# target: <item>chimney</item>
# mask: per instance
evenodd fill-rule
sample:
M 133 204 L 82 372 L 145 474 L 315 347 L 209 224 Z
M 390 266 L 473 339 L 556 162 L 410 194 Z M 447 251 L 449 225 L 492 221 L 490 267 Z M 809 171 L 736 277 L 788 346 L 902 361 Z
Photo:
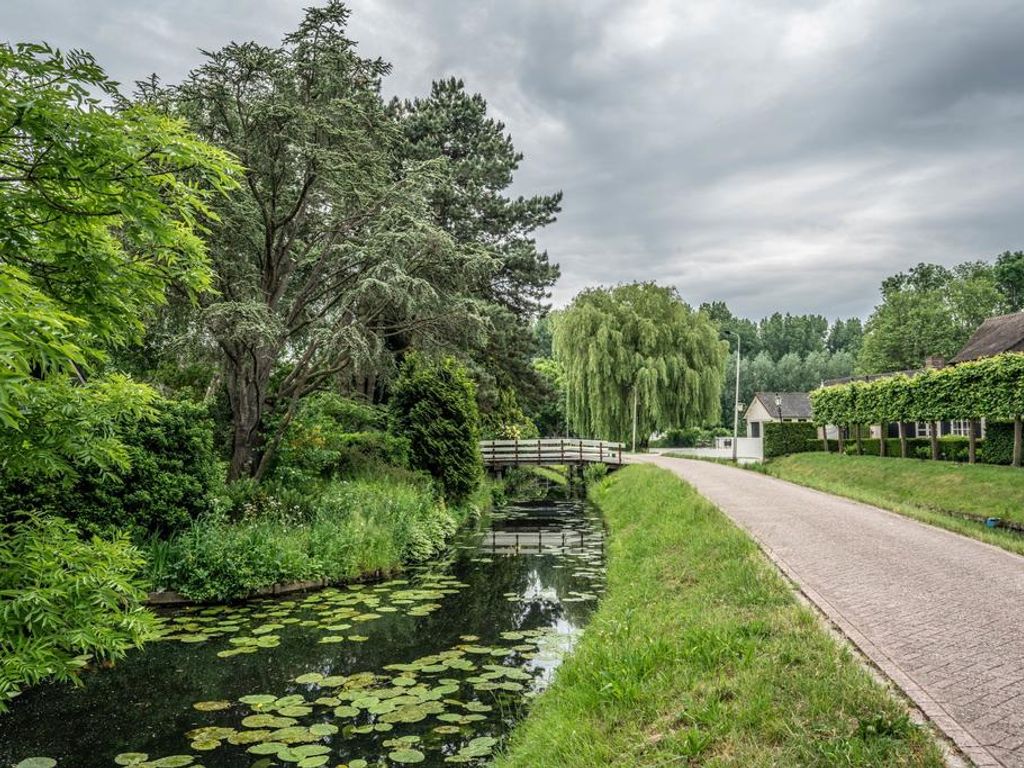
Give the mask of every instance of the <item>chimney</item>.
M 924 365 L 926 369 L 942 369 L 945 365 L 945 360 L 943 356 L 933 355 L 925 358 Z

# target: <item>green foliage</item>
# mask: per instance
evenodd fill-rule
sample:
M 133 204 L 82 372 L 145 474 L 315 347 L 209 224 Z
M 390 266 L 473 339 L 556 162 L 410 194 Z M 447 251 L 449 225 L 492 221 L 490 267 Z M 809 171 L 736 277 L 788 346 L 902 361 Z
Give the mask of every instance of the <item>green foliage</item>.
M 929 355 L 939 355 L 948 358 L 954 356 L 984 319 L 998 313 L 1003 301 L 991 266 L 980 262 L 968 262 L 951 269 L 933 264 L 919 264 L 909 271 L 887 278 L 882 285 L 882 303 L 877 306 L 866 324 L 863 344 L 859 358 L 859 368 L 867 373 L 918 369 Z
M 0 499 L 0 511 L 35 510 L 65 516 L 90 532 L 109 533 L 120 530 L 142 533 L 166 534 L 187 526 L 192 519 L 210 509 L 212 488 L 216 481 L 217 467 L 213 446 L 213 424 L 203 406 L 184 401 L 155 400 L 144 418 L 128 421 L 123 412 L 116 415 L 124 422 L 116 437 L 118 449 L 123 451 L 123 463 L 103 470 L 80 456 L 63 478 L 53 478 L 40 473 L 9 476 Z
M 985 439 L 979 442 L 979 459 L 987 464 L 1008 465 L 1012 464 L 1014 435 L 1014 423 L 988 421 L 986 424 Z
M 1005 419 L 1024 412 L 1024 390 L 1019 385 L 1024 376 L 1024 355 L 1009 353 L 944 368 L 924 371 L 912 377 L 897 375 L 868 382 L 856 382 L 822 388 L 810 394 L 817 424 L 842 424 L 855 423 L 874 424 L 902 421 L 923 421 L 974 418 Z
M 386 478 L 331 481 L 319 487 L 313 498 L 303 499 L 301 506 L 271 497 L 243 511 L 242 519 L 233 522 L 220 513 L 204 516 L 166 545 L 156 545 L 162 552 L 160 569 L 154 573 L 160 587 L 174 588 L 194 600 L 223 600 L 240 598 L 277 583 L 300 580 L 345 580 L 368 574 L 392 571 L 404 562 L 424 560 L 441 550 L 460 522 L 456 513 L 437 502 L 429 486 Z
M 631 435 L 634 395 L 638 403 L 638 439 L 645 445 L 649 435 L 657 430 L 714 423 L 719 419 L 719 399 L 726 345 L 718 340 L 717 330 L 705 316 L 694 312 L 679 299 L 675 289 L 648 283 L 635 283 L 610 288 L 589 289 L 581 292 L 555 322 L 554 353 L 562 368 L 569 395 L 569 418 L 572 429 L 586 437 L 627 441 Z
M 122 377 L 90 376 L 84 386 L 70 387 L 69 376 L 82 383 L 112 347 L 139 340 L 145 320 L 173 283 L 192 295 L 211 285 L 200 221 L 211 218 L 210 200 L 233 185 L 232 174 L 238 169 L 227 154 L 195 138 L 182 123 L 141 106 L 127 105 L 93 59 L 82 51 L 63 53 L 42 45 L 0 45 L 0 196 L 0 343 L 0 450 L 5 474 L 35 471 L 50 475 L 67 472 L 70 464 L 89 461 L 104 469 L 123 464 L 124 452 L 115 435 L 119 412 L 135 419 L 152 394 Z
M 482 437 L 489 439 L 530 439 L 539 437 L 538 428 L 525 414 L 519 405 L 514 389 L 499 389 L 498 398 L 495 408 L 482 417 Z
M 388 417 L 386 409 L 345 398 L 335 393 L 324 392 L 311 395 L 303 400 L 295 417 L 285 431 L 274 465 L 273 479 L 298 483 L 334 477 L 344 478 L 372 472 L 381 465 L 409 467 L 409 445 L 406 439 L 385 433 Z
M 419 354 L 412 354 L 406 360 L 394 385 L 390 402 L 398 432 L 409 439 L 411 448 L 410 458 L 413 468 L 427 471 L 437 480 L 446 498 L 454 504 L 468 497 L 479 484 L 482 469 L 479 451 L 479 421 L 474 386 L 463 368 L 452 357 L 433 361 Z
M 1006 251 L 997 257 L 993 270 L 993 275 L 997 285 L 1004 298 L 1004 309 L 1008 312 L 1015 312 L 1024 309 L 1024 251 Z
M 765 459 L 811 450 L 820 450 L 820 445 L 816 448 L 809 448 L 814 444 L 817 434 L 815 424 L 800 422 L 764 422 L 763 448 Z
M 592 463 L 585 466 L 583 472 L 584 483 L 589 486 L 598 482 L 605 478 L 609 474 L 609 469 L 607 465 L 603 463 Z
M 959 462 L 965 462 L 968 458 L 968 438 L 955 436 L 939 437 L 939 460 Z M 907 458 L 932 459 L 931 442 L 929 438 L 907 438 Z M 876 438 L 863 438 L 861 442 L 861 455 L 880 456 L 880 440 Z M 889 437 L 886 441 L 886 458 L 900 458 L 900 440 Z M 844 451 L 845 455 L 857 455 L 857 445 L 852 439 L 845 442 Z M 979 455 L 982 456 L 984 441 L 978 441 Z M 819 451 L 821 445 L 819 440 Z
M 80 670 L 92 661 L 114 661 L 156 634 L 155 618 L 140 605 L 145 595 L 135 579 L 145 560 L 126 538 L 83 540 L 72 523 L 56 517 L 28 517 L 14 522 L 0 524 L 0 710 L 5 711 L 7 701 L 25 687 L 47 678 L 78 683 Z

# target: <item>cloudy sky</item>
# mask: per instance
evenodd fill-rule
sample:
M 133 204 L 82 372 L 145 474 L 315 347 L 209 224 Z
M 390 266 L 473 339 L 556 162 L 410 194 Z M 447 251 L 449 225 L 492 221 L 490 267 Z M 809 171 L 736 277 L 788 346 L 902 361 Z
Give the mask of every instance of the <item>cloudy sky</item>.
M 924 260 L 951 264 L 1024 247 L 1024 4 L 1018 0 L 505 0 L 352 0 L 352 33 L 365 55 L 381 56 L 395 64 L 388 94 L 423 95 L 434 78 L 457 74 L 485 96 L 526 156 L 515 186 L 519 193 L 564 190 L 564 213 L 539 239 L 563 269 L 553 300 L 562 304 L 584 285 L 640 279 L 673 283 L 690 303 L 724 298 L 738 313 L 756 317 L 775 310 L 865 316 L 876 302 L 880 278 Z M 38 40 L 91 50 L 112 75 L 127 84 L 154 71 L 174 83 L 201 60 L 198 51 L 249 38 L 272 44 L 295 25 L 307 0 L 2 0 L 0 29 L 8 40 Z

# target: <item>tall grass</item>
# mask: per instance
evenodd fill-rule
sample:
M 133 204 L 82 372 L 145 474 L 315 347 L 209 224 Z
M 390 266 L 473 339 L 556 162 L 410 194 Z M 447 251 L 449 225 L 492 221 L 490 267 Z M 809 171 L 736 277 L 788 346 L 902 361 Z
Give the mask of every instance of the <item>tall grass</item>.
M 222 511 L 203 516 L 170 541 L 152 543 L 150 579 L 154 586 L 171 588 L 196 601 L 238 599 L 279 582 L 322 579 L 345 580 L 397 568 L 402 562 L 426 559 L 441 550 L 458 526 L 462 512 L 449 509 L 435 497 L 429 486 L 385 477 L 326 482 L 304 499 L 284 493 L 243 505 L 239 520 Z

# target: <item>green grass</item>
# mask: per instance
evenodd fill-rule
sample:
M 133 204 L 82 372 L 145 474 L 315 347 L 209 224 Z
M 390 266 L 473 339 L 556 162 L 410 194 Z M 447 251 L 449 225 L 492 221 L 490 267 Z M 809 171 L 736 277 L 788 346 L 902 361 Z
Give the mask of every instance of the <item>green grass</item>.
M 1011 467 L 861 456 L 844 456 L 820 453 L 804 453 L 775 459 L 766 465 L 771 474 L 786 480 L 874 505 L 993 544 L 1024 555 L 1024 535 L 1006 530 L 988 528 L 980 523 L 954 516 L 966 514 L 981 517 L 997 517 L 1024 524 L 1024 472 Z
M 668 472 L 648 466 L 632 466 L 619 471 L 593 489 L 592 497 L 605 514 L 609 529 L 608 591 L 580 643 L 514 735 L 508 751 L 497 762 L 497 768 L 574 768 L 682 766 L 942 766 L 940 751 L 927 731 L 909 722 L 906 707 L 871 676 L 852 653 L 831 637 L 810 611 L 798 604 L 787 584 L 749 538 L 689 486 Z

